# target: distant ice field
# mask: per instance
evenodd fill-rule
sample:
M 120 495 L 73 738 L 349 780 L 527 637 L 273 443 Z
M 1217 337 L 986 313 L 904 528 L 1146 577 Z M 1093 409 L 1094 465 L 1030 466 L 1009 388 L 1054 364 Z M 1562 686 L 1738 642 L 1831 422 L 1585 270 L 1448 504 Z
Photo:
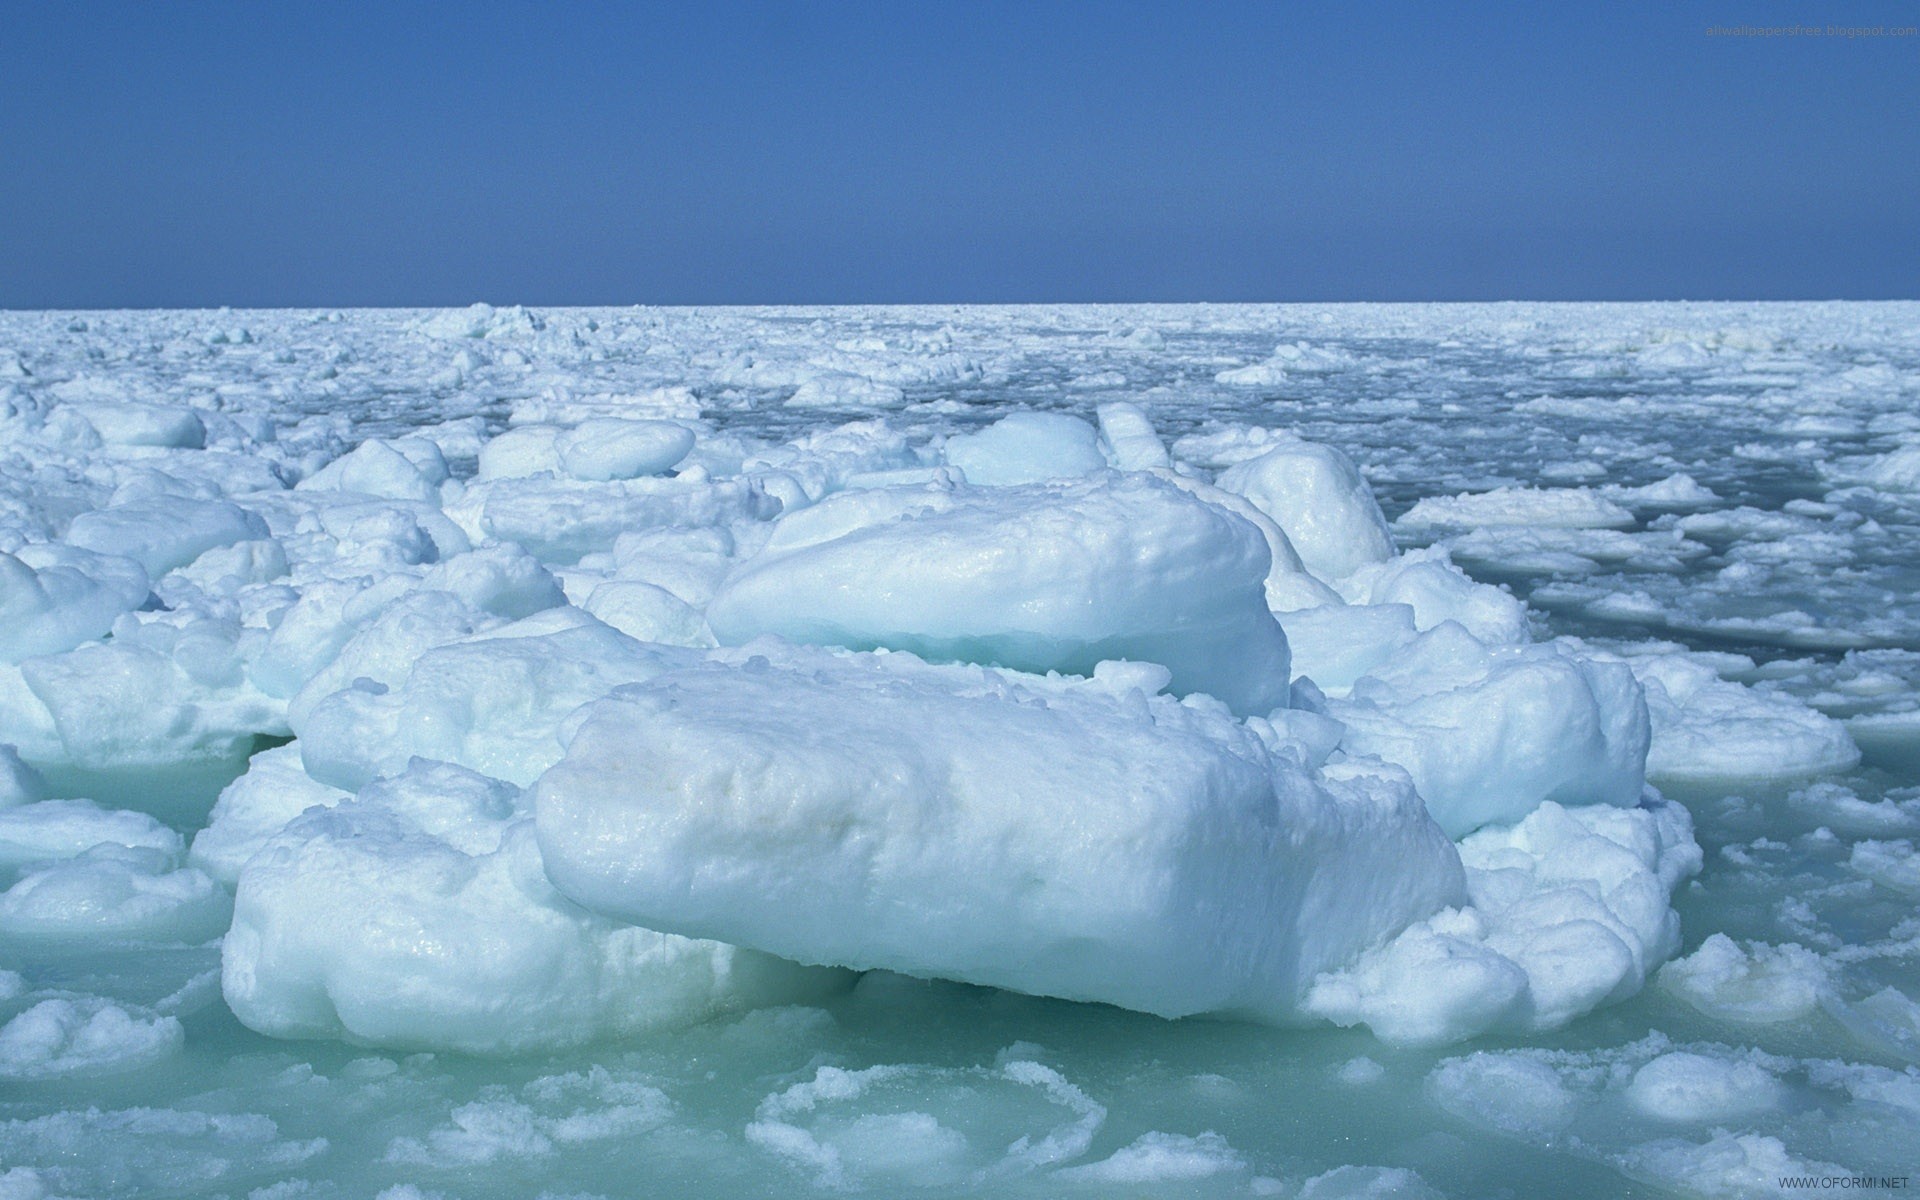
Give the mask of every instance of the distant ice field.
M 1920 1154 L 1920 303 L 620 309 L 0 313 L 0 1197 L 1189 1196 L 1780 1196 L 1784 1177 L 1912 1176 Z

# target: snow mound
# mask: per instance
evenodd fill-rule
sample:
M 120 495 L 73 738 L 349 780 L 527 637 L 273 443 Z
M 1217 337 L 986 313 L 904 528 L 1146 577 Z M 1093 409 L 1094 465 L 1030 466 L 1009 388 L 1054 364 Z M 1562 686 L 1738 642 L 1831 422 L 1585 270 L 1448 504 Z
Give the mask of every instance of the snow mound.
M 1776 946 L 1750 942 L 1744 950 L 1724 933 L 1713 933 L 1692 955 L 1669 962 L 1659 973 L 1658 984 L 1700 1012 L 1719 1019 L 1758 1025 L 1806 1018 L 1818 1008 L 1829 987 L 1828 969 L 1818 954 L 1794 944 Z
M 1215 378 L 1216 382 L 1233 386 L 1270 387 L 1285 383 L 1290 374 L 1315 375 L 1344 370 L 1354 365 L 1357 360 L 1351 353 L 1336 347 L 1314 346 L 1302 341 L 1278 345 L 1267 360 L 1217 372 Z
M 165 855 L 177 855 L 182 848 L 180 836 L 147 814 L 102 808 L 90 801 L 79 799 L 51 799 L 0 810 L 0 872 L 11 871 L 36 861 L 72 858 L 100 844 L 153 850 Z
M 36 802 L 47 797 L 45 780 L 21 758 L 16 747 L 10 744 L 0 743 L 0 809 Z
M 397 444 L 370 439 L 299 483 L 300 490 L 345 492 L 377 497 L 438 504 L 440 487 L 450 475 L 439 446 L 423 438 L 408 438 Z
M 0 935 L 35 941 L 114 940 L 196 943 L 218 935 L 226 925 L 231 906 L 225 891 L 198 869 L 177 867 L 177 855 L 145 847 L 128 847 L 106 841 L 70 858 L 29 866 L 0 898 Z
M 642 681 L 681 661 L 681 653 L 667 647 L 643 645 L 578 610 L 564 607 L 431 649 L 399 669 L 403 672 L 391 685 L 370 680 L 342 688 L 316 703 L 300 727 L 299 747 L 306 772 L 322 784 L 355 791 L 379 777 L 400 772 L 414 756 L 454 763 L 524 786 L 560 757 L 559 725 L 572 711 L 622 684 Z
M 352 794 L 312 779 L 304 770 L 298 741 L 259 752 L 251 758 L 244 774 L 223 789 L 212 810 L 207 827 L 195 835 L 188 862 L 229 887 L 237 883 L 243 865 L 289 823 L 310 808 L 332 806 Z
M 1651 719 L 1652 741 L 1647 760 L 1648 777 L 1661 784 L 1724 784 L 1812 775 L 1851 769 L 1862 755 L 1845 725 L 1788 696 L 1770 694 L 1721 679 L 1710 667 L 1683 654 L 1649 654 L 1625 659 L 1643 686 Z
M 1109 461 L 1116 469 L 1132 471 L 1171 468 L 1172 462 L 1167 450 L 1146 414 L 1139 406 L 1126 402 L 1110 402 L 1100 406 L 1097 413 L 1100 437 L 1105 444 Z
M 674 467 L 692 451 L 696 438 L 692 430 L 678 422 L 594 416 L 569 427 L 552 424 L 519 424 L 484 444 L 478 456 L 478 479 L 489 480 L 525 478 L 545 474 L 586 482 L 610 482 L 660 474 Z
M 206 430 L 200 418 L 192 409 L 182 406 L 127 402 L 94 401 L 90 402 L 71 402 L 67 406 L 80 414 L 99 433 L 101 440 L 109 445 L 198 449 L 205 444 Z
M 895 385 L 848 373 L 827 372 L 802 381 L 784 403 L 787 408 L 813 409 L 891 408 L 903 403 L 905 392 Z
M 612 418 L 588 419 L 555 440 L 561 468 L 575 479 L 598 481 L 635 478 L 665 472 L 680 462 L 695 447 L 694 431 L 674 422 Z

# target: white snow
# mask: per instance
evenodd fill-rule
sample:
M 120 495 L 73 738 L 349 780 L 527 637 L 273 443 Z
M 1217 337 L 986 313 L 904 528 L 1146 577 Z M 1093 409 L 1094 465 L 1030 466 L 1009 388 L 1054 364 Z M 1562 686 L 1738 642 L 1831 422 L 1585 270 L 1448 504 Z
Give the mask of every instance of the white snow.
M 1799 702 L 1725 681 L 1709 666 L 1683 654 L 1642 654 L 1625 659 L 1645 691 L 1653 737 L 1646 762 L 1649 777 L 1657 782 L 1695 784 L 1790 778 L 1847 770 L 1860 761 L 1860 752 L 1844 725 Z
M 662 473 L 677 465 L 693 448 L 696 439 L 693 430 L 674 422 L 599 418 L 586 420 L 559 436 L 555 444 L 561 468 L 576 479 L 600 481 L 631 478 Z
M 1655 1120 L 1671 1123 L 1730 1122 L 1779 1107 L 1787 1094 L 1772 1074 L 1754 1063 L 1710 1058 L 1686 1052 L 1669 1052 L 1640 1067 L 1624 1091 L 1625 1098 L 1638 1112 Z
M 153 850 L 165 855 L 177 856 L 183 848 L 181 836 L 144 813 L 104 809 L 90 801 L 77 799 L 53 799 L 0 809 L 0 872 L 10 871 L 35 861 L 72 858 L 100 844 Z
M 205 500 L 175 495 L 158 495 L 114 504 L 75 516 L 65 538 L 70 545 L 86 550 L 133 559 L 153 578 L 189 563 L 209 550 L 269 535 L 265 521 L 255 513 L 224 500 Z
M 204 445 L 206 428 L 192 409 L 180 406 L 129 402 L 93 401 L 71 403 L 69 407 L 88 422 L 106 443 L 119 446 L 143 446 L 196 449 Z
M 849 373 L 826 372 L 804 380 L 785 402 L 786 407 L 804 409 L 856 409 L 866 407 L 892 407 L 904 400 L 904 391 L 897 386 Z
M 18 662 L 28 657 L 62 652 L 106 635 L 120 615 L 144 604 L 149 592 L 147 572 L 133 559 L 51 544 L 22 547 L 18 556 L 0 552 L 0 662 Z
M 300 482 L 299 489 L 343 492 L 375 497 L 431 503 L 438 502 L 440 485 L 448 479 L 448 468 L 438 447 L 424 439 L 406 439 L 412 444 L 404 449 L 399 445 L 370 439 Z
M 257 753 L 250 759 L 245 772 L 222 791 L 209 816 L 208 825 L 194 837 L 188 862 L 231 888 L 237 882 L 243 865 L 290 822 L 310 808 L 333 806 L 352 794 L 315 780 L 305 772 L 298 741 Z
M 577 708 L 624 684 L 640 682 L 690 657 L 665 646 L 642 644 L 574 608 L 558 608 L 475 635 L 453 639 L 415 656 L 392 659 L 387 681 L 355 675 L 354 682 L 316 702 L 300 724 L 298 744 L 306 772 L 321 783 L 353 791 L 382 776 L 397 774 L 415 757 L 458 764 L 524 787 L 561 756 L 560 726 Z
M 1172 461 L 1164 444 L 1155 430 L 1147 413 L 1136 404 L 1117 401 L 1100 405 L 1097 412 L 1100 437 L 1105 444 L 1110 465 L 1125 472 L 1172 468 Z
M 102 842 L 73 857 L 28 866 L 0 897 L 0 935 L 43 942 L 101 939 L 196 943 L 219 935 L 228 922 L 232 903 L 224 890 L 200 870 L 177 867 L 177 856 L 160 850 Z
M 1649 739 L 1648 712 L 1632 673 L 1621 664 L 1598 662 L 1554 644 L 1487 647 L 1458 624 L 1446 623 L 1416 637 L 1353 684 L 1345 698 L 1328 701 L 1327 713 L 1347 727 L 1342 746 L 1352 753 L 1377 756 L 1407 769 L 1439 824 L 1457 838 L 1489 822 L 1520 820 L 1542 803 L 1634 805 L 1640 798 Z
M 23 761 L 14 745 L 0 743 L 0 809 L 34 802 L 47 798 L 46 783 L 34 769 Z

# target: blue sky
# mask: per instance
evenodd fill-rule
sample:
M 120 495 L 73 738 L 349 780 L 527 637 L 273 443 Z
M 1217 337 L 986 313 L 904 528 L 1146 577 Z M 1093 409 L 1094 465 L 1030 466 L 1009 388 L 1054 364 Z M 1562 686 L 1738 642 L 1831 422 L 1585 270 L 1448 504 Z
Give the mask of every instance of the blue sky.
M 910 302 L 992 301 L 1914 297 L 1920 291 L 1920 38 L 1709 38 L 1709 25 L 1914 25 L 1920 3 L 1814 0 L 1571 6 L 1536 4 L 918 4 L 64 3 L 0 0 L 0 307 L 84 306 Z

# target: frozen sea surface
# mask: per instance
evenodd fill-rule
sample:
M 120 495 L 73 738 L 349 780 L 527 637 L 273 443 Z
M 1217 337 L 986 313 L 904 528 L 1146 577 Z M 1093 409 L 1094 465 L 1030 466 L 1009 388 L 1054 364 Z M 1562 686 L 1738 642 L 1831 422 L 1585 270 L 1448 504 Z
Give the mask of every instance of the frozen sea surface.
M 797 1195 L 1779 1196 L 1782 1177 L 1920 1174 L 1920 304 L 1829 304 L 0 313 L 0 1064 L 0 1198 Z

